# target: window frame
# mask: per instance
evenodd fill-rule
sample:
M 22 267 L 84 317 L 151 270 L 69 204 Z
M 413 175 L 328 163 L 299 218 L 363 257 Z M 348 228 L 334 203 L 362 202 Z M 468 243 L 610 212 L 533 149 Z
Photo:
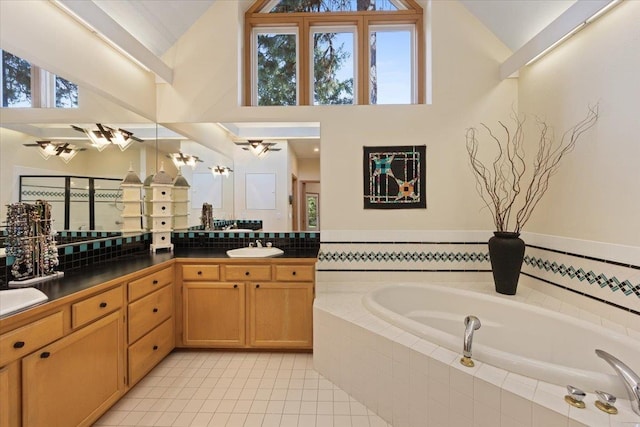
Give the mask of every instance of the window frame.
M 309 92 L 308 97 L 310 105 L 330 105 L 328 104 L 315 104 L 314 97 L 315 91 L 314 70 L 315 72 L 314 61 L 314 34 L 319 33 L 352 33 L 353 37 L 353 42 L 352 46 L 353 52 L 353 67 L 354 71 L 353 98 L 353 103 L 344 105 L 355 105 L 359 104 L 359 83 L 358 62 L 359 53 L 358 52 L 358 30 L 357 26 L 352 24 L 340 25 L 333 24 L 333 25 L 309 25 L 308 49 L 309 55 Z
M 298 37 L 300 51 L 298 55 L 299 73 L 298 83 L 300 88 L 297 105 L 313 105 L 313 80 L 311 65 L 313 52 L 309 50 L 312 26 L 323 26 L 332 27 L 355 25 L 357 29 L 356 36 L 356 50 L 354 92 L 354 105 L 369 105 L 369 82 L 368 73 L 369 55 L 369 26 L 388 25 L 405 25 L 414 27 L 415 46 L 412 50 L 414 66 L 412 70 L 415 98 L 411 104 L 425 104 L 426 94 L 426 62 L 424 20 L 423 8 L 413 0 L 395 0 L 406 8 L 394 11 L 329 12 L 322 13 L 304 12 L 276 13 L 264 13 L 263 9 L 268 5 L 273 4 L 275 0 L 258 0 L 245 12 L 244 39 L 243 101 L 245 106 L 257 106 L 253 93 L 258 90 L 252 75 L 258 71 L 252 58 L 255 54 L 253 34 L 254 28 L 261 28 L 289 26 L 297 26 L 299 33 Z
M 296 105 L 300 105 L 301 87 L 301 60 L 300 55 L 301 51 L 300 46 L 300 29 L 296 26 L 279 25 L 267 27 L 265 26 L 255 27 L 252 29 L 251 44 L 251 77 L 251 105 L 258 106 L 258 69 L 257 65 L 258 61 L 257 38 L 259 34 L 294 35 L 296 40 Z
M 414 26 L 406 24 L 379 24 L 368 25 L 367 42 L 367 46 L 368 50 L 367 55 L 367 63 L 370 67 L 369 41 L 372 32 L 383 32 L 408 31 L 410 35 L 410 55 L 411 66 L 410 70 L 411 74 L 410 79 L 410 83 L 411 87 L 410 92 L 411 104 L 416 104 L 418 98 L 417 69 L 416 65 L 417 57 L 417 40 L 415 28 Z M 397 104 L 370 104 L 370 99 L 368 99 L 368 104 L 373 105 L 399 105 Z M 366 97 L 370 98 L 370 94 L 368 92 Z
M 79 100 L 77 105 L 69 107 L 57 107 L 56 79 L 57 75 L 27 61 L 30 65 L 31 73 L 30 83 L 31 97 L 31 105 L 27 107 L 0 106 L 0 108 L 48 108 L 71 109 L 79 107 Z M 0 99 L 1 101 L 4 89 L 4 83 L 0 77 Z M 0 49 L 0 61 L 1 61 L 3 49 Z M 5 65 L 0 62 L 0 69 Z M 80 90 L 78 86 L 78 94 Z

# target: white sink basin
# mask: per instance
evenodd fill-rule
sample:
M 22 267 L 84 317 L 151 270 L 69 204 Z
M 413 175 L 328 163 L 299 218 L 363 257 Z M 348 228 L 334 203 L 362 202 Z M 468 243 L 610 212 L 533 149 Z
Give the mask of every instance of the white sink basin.
M 42 292 L 34 288 L 24 288 L 18 289 L 0 290 L 0 316 L 14 312 L 30 306 L 35 305 L 48 300 L 48 297 Z
M 241 248 L 230 250 L 226 252 L 229 257 L 234 258 L 256 258 L 273 257 L 278 256 L 283 254 L 283 251 L 281 249 L 273 247 L 244 247 L 246 248 Z

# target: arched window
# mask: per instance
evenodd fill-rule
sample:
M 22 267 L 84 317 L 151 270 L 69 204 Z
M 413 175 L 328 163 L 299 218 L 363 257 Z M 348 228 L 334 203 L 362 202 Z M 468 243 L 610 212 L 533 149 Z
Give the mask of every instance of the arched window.
M 257 0 L 245 14 L 245 69 L 244 84 L 246 105 L 319 105 L 342 104 L 407 104 L 424 103 L 425 81 L 423 10 L 414 0 Z

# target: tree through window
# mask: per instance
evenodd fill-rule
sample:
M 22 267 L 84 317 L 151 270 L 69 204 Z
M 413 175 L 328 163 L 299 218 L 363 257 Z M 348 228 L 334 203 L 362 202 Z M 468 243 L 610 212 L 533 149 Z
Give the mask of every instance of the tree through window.
M 245 14 L 245 53 L 245 104 L 250 105 L 317 105 L 340 104 L 407 104 L 424 102 L 424 66 L 423 15 L 421 7 L 413 0 L 258 0 Z

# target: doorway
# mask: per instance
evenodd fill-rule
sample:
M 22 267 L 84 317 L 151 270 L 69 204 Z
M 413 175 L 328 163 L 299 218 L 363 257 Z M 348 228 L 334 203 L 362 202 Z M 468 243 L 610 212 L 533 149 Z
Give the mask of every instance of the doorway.
M 298 179 L 293 173 L 291 177 L 292 183 L 292 193 L 290 196 L 290 201 L 292 216 L 292 231 L 298 231 L 300 230 L 298 218 Z
M 320 200 L 319 196 L 320 192 L 320 181 L 302 181 L 302 196 L 303 200 L 302 213 L 302 231 L 320 231 Z

